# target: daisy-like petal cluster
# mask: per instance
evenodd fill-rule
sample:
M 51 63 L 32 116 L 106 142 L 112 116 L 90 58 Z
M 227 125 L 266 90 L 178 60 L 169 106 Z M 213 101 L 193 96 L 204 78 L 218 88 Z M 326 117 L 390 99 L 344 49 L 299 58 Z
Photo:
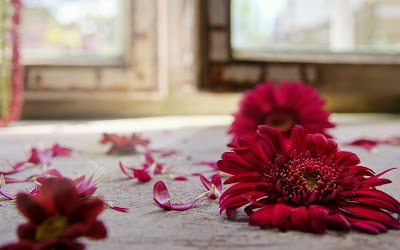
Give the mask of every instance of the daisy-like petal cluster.
M 305 85 L 301 82 L 292 82 L 284 81 L 278 87 L 272 82 L 261 83 L 251 90 L 246 91 L 239 104 L 239 110 L 233 114 L 234 120 L 228 132 L 236 136 L 253 135 L 259 125 L 266 125 L 274 127 L 281 132 L 284 138 L 290 138 L 292 127 L 297 124 L 303 126 L 306 133 L 321 133 L 330 138 L 325 129 L 334 127 L 334 124 L 328 121 L 330 113 L 322 108 L 325 102 L 314 88 Z M 235 147 L 234 143 L 229 146 Z
M 360 161 L 356 155 L 350 152 L 339 151 L 336 143 L 321 134 L 307 134 L 307 130 L 298 125 L 294 126 L 291 136 L 291 142 L 286 144 L 282 134 L 278 129 L 263 125 L 258 128 L 256 140 L 245 137 L 236 138 L 237 147 L 231 152 L 224 153 L 217 166 L 221 171 L 234 175 L 226 180 L 224 184 L 234 184 L 225 191 L 220 198 L 220 204 L 221 212 L 225 210 L 228 216 L 232 216 L 237 209 L 242 207 L 249 216 L 249 224 L 262 227 L 275 227 L 283 231 L 295 228 L 301 231 L 323 233 L 327 228 L 336 229 L 344 229 L 357 228 L 372 233 L 384 232 L 390 229 L 399 229 L 400 202 L 375 187 L 392 182 L 380 176 L 386 172 L 375 174 L 371 169 L 359 165 Z
M 88 199 L 79 194 L 74 184 L 71 180 L 64 178 L 49 178 L 44 180 L 39 188 L 41 191 L 34 195 L 23 193 L 18 194 L 16 202 L 18 210 L 29 220 L 26 223 L 19 225 L 17 232 L 19 237 L 19 241 L 1 247 L 0 249 L 84 249 L 84 245 L 76 241 L 79 237 L 85 236 L 94 239 L 101 239 L 105 238 L 107 234 L 106 229 L 102 221 L 97 220 L 97 216 L 101 213 L 104 207 L 103 201 L 99 199 Z

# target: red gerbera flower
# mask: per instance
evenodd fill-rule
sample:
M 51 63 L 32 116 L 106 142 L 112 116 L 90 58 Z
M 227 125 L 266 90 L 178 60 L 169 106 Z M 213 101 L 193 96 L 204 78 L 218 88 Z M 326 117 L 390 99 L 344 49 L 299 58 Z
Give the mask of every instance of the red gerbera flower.
M 43 181 L 40 191 L 37 195 L 31 195 L 24 193 L 18 194 L 16 203 L 19 210 L 29 221 L 19 226 L 17 231 L 20 241 L 1 247 L 1 249 L 83 249 L 85 246 L 75 241 L 77 237 L 86 236 L 95 239 L 101 239 L 106 237 L 106 229 L 103 223 L 96 218 L 99 213 L 103 210 L 104 206 L 103 202 L 99 199 L 87 199 L 79 194 L 71 180 L 64 178 L 49 178 Z
M 147 147 L 150 142 L 150 140 L 144 138 L 138 133 L 133 133 L 130 137 L 124 136 L 120 136 L 116 134 L 112 134 L 104 133 L 102 138 L 100 141 L 101 144 L 105 144 L 111 141 L 112 147 L 108 150 L 107 154 L 117 153 L 122 154 L 129 154 L 136 153 L 137 151 L 136 147 L 139 145 L 145 148 L 147 148 Z
M 266 125 L 274 127 L 280 131 L 284 138 L 289 138 L 294 124 L 302 125 L 307 133 L 321 133 L 330 138 L 330 136 L 324 130 L 336 126 L 328 121 L 330 113 L 322 109 L 325 101 L 319 97 L 317 91 L 310 86 L 306 86 L 300 82 L 288 82 L 284 81 L 279 86 L 275 86 L 273 82 L 268 82 L 257 85 L 254 89 L 246 92 L 245 93 L 239 104 L 239 111 L 233 114 L 234 120 L 228 132 L 236 136 L 253 135 L 259 125 Z
M 222 160 L 218 161 L 218 166 L 220 170 L 233 175 L 224 184 L 236 183 L 224 192 L 220 199 L 221 212 L 226 210 L 228 217 L 238 208 L 245 206 L 245 210 L 249 216 L 249 224 L 262 227 L 276 227 L 283 231 L 296 228 L 302 231 L 324 232 L 326 228 L 341 229 L 358 228 L 373 233 L 383 232 L 391 228 L 398 229 L 400 225 L 399 221 L 391 215 L 400 215 L 400 202 L 375 187 L 392 182 L 379 177 L 386 172 L 375 175 L 371 169 L 357 165 L 361 162 L 355 154 L 343 151 L 338 151 L 337 145 L 333 140 L 328 140 L 321 134 L 306 134 L 305 129 L 298 125 L 293 128 L 291 139 L 291 147 L 284 143 L 283 137 L 279 130 L 266 126 L 260 126 L 256 133 L 257 140 L 239 136 L 236 141 L 238 147 L 222 155 Z

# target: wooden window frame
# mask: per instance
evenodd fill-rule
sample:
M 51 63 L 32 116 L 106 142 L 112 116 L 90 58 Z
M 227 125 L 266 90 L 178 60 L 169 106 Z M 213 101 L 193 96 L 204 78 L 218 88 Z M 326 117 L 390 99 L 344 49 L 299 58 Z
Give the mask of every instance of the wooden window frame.
M 400 86 L 397 82 L 400 77 L 400 55 L 345 55 L 323 54 L 316 55 L 304 54 L 286 54 L 266 53 L 250 54 L 240 59 L 234 58 L 230 42 L 230 0 L 201 0 L 202 26 L 202 75 L 201 86 L 205 89 L 216 91 L 241 91 L 253 87 L 257 82 L 271 81 L 278 82 L 285 80 L 302 81 L 317 88 L 327 100 L 327 109 L 336 112 L 400 112 Z
M 66 61 L 42 62 L 34 64 L 30 63 L 25 66 L 24 94 L 25 104 L 22 113 L 22 119 L 94 118 L 99 117 L 120 117 L 124 116 L 141 115 L 145 112 L 144 102 L 158 102 L 166 97 L 168 93 L 168 57 L 167 28 L 168 8 L 167 1 L 161 0 L 124 0 L 124 6 L 125 35 L 124 42 L 124 57 L 119 60 L 104 61 L 94 62 L 90 60 L 83 60 L 79 63 Z
M 124 8 L 124 22 L 123 57 L 109 60 L 92 60 L 92 58 L 79 60 L 68 60 L 60 61 L 59 59 L 42 61 L 38 60 L 30 61 L 25 64 L 25 96 L 28 101 L 32 99 L 46 99 L 55 97 L 74 98 L 80 97 L 91 98 L 97 98 L 102 95 L 106 96 L 110 93 L 114 97 L 120 93 L 126 95 L 130 93 L 150 92 L 162 95 L 166 84 L 164 79 L 158 76 L 164 73 L 166 68 L 165 46 L 159 42 L 165 34 L 164 19 L 166 15 L 166 8 L 163 0 L 152 0 L 153 4 L 145 0 L 123 0 Z M 139 13 L 146 13 L 146 15 L 139 15 Z

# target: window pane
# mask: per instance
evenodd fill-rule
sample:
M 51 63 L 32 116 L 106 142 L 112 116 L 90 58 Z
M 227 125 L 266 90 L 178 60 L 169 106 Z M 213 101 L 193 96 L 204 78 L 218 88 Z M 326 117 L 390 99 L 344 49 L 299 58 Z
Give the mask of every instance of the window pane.
M 316 52 L 365 53 L 400 53 L 400 1 L 386 0 L 258 0 L 232 0 L 231 9 L 231 43 L 234 51 L 253 51 Z
M 23 13 L 23 21 L 21 28 L 23 55 L 26 58 L 38 59 L 47 58 L 52 59 L 57 58 L 92 57 L 96 58 L 101 57 L 116 57 L 122 55 L 122 27 L 123 27 L 121 11 L 122 7 L 122 0 L 23 0 L 25 7 Z

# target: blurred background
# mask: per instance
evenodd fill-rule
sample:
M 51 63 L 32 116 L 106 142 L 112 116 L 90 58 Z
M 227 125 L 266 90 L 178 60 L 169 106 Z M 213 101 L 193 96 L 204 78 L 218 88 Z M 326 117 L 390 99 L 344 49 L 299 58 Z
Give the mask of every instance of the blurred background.
M 23 0 L 24 8 L 20 27 L 22 63 L 25 67 L 24 86 L 25 105 L 22 111 L 22 119 L 38 119 L 126 117 L 170 115 L 229 114 L 235 110 L 241 93 L 259 82 L 273 81 L 277 84 L 283 80 L 302 81 L 315 87 L 327 101 L 327 108 L 333 112 L 400 112 L 400 0 Z

